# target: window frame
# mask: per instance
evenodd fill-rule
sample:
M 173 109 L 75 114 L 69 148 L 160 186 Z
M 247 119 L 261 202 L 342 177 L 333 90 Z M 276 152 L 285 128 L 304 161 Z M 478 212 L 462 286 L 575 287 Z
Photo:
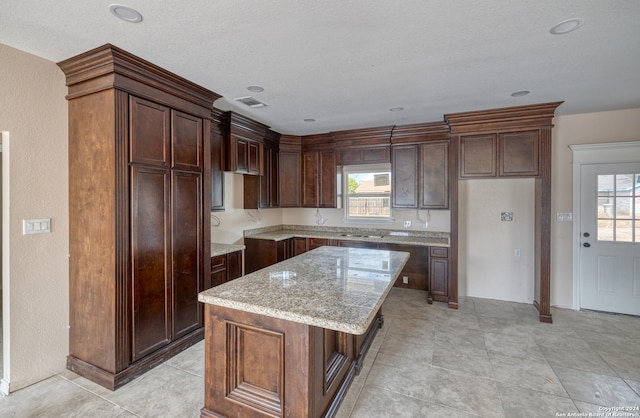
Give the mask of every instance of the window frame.
M 341 175 L 342 204 L 343 210 L 343 221 L 346 223 L 392 223 L 394 220 L 392 216 L 392 204 L 391 200 L 392 194 L 392 177 L 391 163 L 381 163 L 379 164 L 370 164 L 350 165 L 342 166 Z M 386 173 L 389 172 L 389 193 L 383 197 L 388 198 L 389 206 L 389 216 L 374 217 L 349 216 L 349 203 L 348 182 L 349 174 Z M 370 193 L 368 194 L 360 194 L 361 197 L 380 197 L 380 193 Z

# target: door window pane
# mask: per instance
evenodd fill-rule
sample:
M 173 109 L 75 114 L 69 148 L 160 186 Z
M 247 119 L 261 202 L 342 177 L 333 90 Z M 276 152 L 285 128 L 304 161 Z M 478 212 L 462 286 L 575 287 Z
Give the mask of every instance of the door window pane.
M 640 242 L 640 206 L 640 172 L 630 174 L 606 174 L 597 176 L 597 240 L 602 241 L 629 242 Z

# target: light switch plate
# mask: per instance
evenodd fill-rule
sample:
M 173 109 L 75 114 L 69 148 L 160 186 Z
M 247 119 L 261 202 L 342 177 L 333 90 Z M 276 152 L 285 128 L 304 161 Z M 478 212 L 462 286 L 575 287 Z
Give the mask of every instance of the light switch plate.
M 558 212 L 556 215 L 556 218 L 557 222 L 571 222 L 572 220 L 572 213 L 562 213 Z
M 33 234 L 50 233 L 51 231 L 51 218 L 45 219 L 35 219 L 23 220 L 23 235 Z

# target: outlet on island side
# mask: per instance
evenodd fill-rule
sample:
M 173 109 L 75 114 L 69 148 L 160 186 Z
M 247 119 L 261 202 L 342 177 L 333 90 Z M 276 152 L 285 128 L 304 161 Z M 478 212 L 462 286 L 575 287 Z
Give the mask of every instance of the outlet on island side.
M 404 223 L 404 228 L 410 228 L 412 223 L 410 220 L 405 220 Z
M 402 279 L 403 284 L 407 284 L 409 283 L 408 276 L 403 276 Z

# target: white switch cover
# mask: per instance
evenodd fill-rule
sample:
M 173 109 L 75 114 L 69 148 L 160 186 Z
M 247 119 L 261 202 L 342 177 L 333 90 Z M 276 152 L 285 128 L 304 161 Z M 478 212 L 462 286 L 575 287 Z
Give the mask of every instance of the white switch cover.
M 46 219 L 35 219 L 23 220 L 23 235 L 34 234 L 47 233 L 51 233 L 51 219 L 50 218 Z
M 571 222 L 572 220 L 572 213 L 562 213 L 558 212 L 556 215 L 556 218 L 557 222 Z

